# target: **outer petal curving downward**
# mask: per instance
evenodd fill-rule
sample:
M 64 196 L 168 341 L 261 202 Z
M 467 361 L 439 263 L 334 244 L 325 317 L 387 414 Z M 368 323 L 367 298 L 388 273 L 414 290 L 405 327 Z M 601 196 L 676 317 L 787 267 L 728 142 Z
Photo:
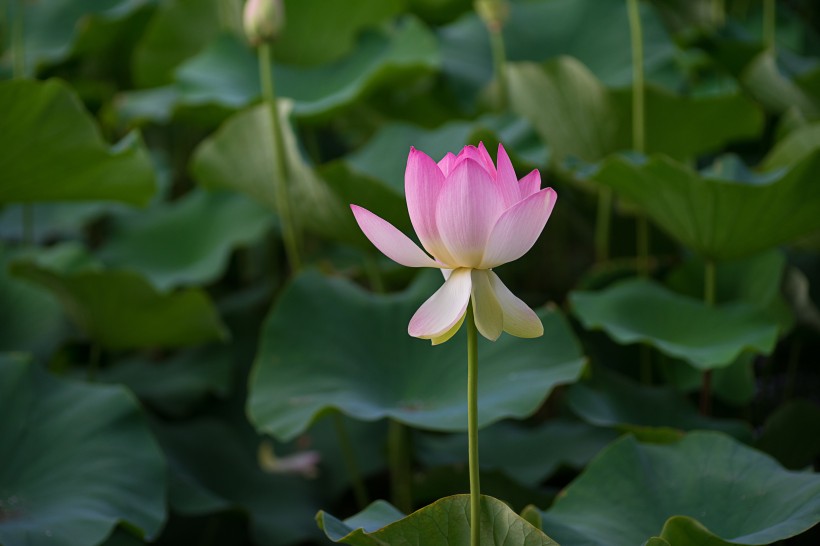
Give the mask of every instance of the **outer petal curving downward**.
M 545 226 L 554 206 L 558 195 L 550 187 L 528 197 L 505 210 L 493 227 L 484 250 L 484 255 L 481 260 L 480 269 L 489 269 L 516 260 L 525 254 L 534 245 Z
M 412 147 L 408 157 L 405 175 L 405 192 L 408 210 L 413 227 L 423 247 L 438 260 L 447 263 L 452 262 L 452 258 L 443 243 L 436 225 L 436 204 L 440 193 L 445 183 L 445 176 L 440 168 L 430 157 Z
M 508 289 L 494 272 L 488 271 L 489 281 L 503 311 L 503 330 L 512 335 L 524 338 L 533 338 L 543 336 L 543 326 L 539 318 L 534 311 Z
M 471 275 L 469 269 L 455 269 L 444 284 L 416 312 L 409 323 L 408 332 L 411 336 L 426 339 L 434 339 L 442 337 L 450 331 L 464 316 L 471 295 Z
M 490 232 L 496 221 L 503 211 L 503 202 L 497 187 L 486 170 L 473 160 L 466 159 L 455 167 L 447 178 L 445 186 L 438 199 L 436 215 L 436 223 L 443 242 L 456 262 L 447 264 L 452 267 L 479 267 Z
M 498 340 L 504 328 L 503 321 L 504 317 L 502 308 L 491 284 L 489 275 L 491 271 L 474 269 L 471 274 L 472 280 L 472 301 L 476 326 L 479 332 L 486 338 L 492 341 Z
M 400 231 L 388 222 L 367 210 L 356 205 L 350 205 L 359 226 L 370 241 L 385 255 L 399 264 L 409 267 L 426 267 L 441 268 L 440 264 L 425 254 L 416 244 Z

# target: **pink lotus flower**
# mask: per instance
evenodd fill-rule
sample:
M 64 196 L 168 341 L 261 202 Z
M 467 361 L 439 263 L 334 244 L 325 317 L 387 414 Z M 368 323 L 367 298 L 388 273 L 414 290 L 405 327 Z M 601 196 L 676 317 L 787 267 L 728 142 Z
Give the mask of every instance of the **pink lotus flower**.
M 463 322 L 471 298 L 477 330 L 487 339 L 496 340 L 503 330 L 514 336 L 529 338 L 542 336 L 543 327 L 537 315 L 505 286 L 491 269 L 521 257 L 533 246 L 546 224 L 558 196 L 552 188 L 540 189 L 540 174 L 536 169 L 519 181 L 503 145 L 498 147 L 498 169 L 481 143 L 478 148 L 467 145 L 456 157 L 450 152 L 437 164 L 426 154 L 411 148 L 405 175 L 405 192 L 411 222 L 422 245 L 432 258 L 391 224 L 365 209 L 351 204 L 355 218 L 366 236 L 380 251 L 397 263 L 410 267 L 441 268 L 447 282 L 418 309 L 409 324 L 408 331 L 411 336 L 432 340 L 434 345 L 452 338 Z

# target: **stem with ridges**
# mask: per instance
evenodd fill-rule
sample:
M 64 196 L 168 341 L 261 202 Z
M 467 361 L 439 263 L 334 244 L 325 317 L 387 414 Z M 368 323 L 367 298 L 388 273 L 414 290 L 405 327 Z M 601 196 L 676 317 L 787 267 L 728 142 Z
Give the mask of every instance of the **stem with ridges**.
M 633 76 L 632 109 L 632 126 L 633 148 L 641 154 L 645 154 L 645 110 L 643 56 L 643 39 L 638 0 L 627 0 L 628 16 L 629 20 L 632 54 Z M 648 276 L 649 266 L 649 228 L 645 213 L 639 213 L 637 220 L 637 243 L 638 269 L 642 276 Z
M 291 212 L 288 188 L 289 169 L 287 156 L 284 144 L 284 136 L 281 126 L 276 100 L 273 75 L 271 68 L 271 48 L 269 44 L 263 42 L 258 48 L 259 71 L 263 97 L 269 109 L 273 135 L 273 156 L 277 171 L 274 181 L 277 209 L 281 226 L 285 248 L 291 268 L 294 273 L 299 271 L 301 267 L 301 261 L 294 220 Z
M 466 322 L 468 337 L 468 427 L 470 494 L 470 510 L 471 546 L 479 546 L 480 540 L 480 490 L 478 436 L 478 350 L 477 341 L 478 335 L 471 302 L 467 310 Z
M 716 275 L 715 263 L 710 258 L 705 262 L 704 279 L 704 301 L 707 306 L 711 307 L 715 305 Z M 702 383 L 700 397 L 700 410 L 703 415 L 711 415 L 711 392 L 712 370 L 705 370 L 702 376 Z
M 364 483 L 350 439 L 342 416 L 339 412 L 335 412 L 333 417 L 341 452 L 351 483 L 358 507 L 363 510 L 369 503 L 367 492 Z
M 409 514 L 413 509 L 410 454 L 407 429 L 403 424 L 391 419 L 389 423 L 388 436 L 388 454 L 390 473 L 392 503 L 402 512 Z

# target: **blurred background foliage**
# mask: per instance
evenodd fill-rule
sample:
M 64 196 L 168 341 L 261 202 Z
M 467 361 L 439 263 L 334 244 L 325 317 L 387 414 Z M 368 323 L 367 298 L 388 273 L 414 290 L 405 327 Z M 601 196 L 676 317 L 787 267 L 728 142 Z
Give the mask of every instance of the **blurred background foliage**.
M 438 348 L 406 336 L 406 322 L 441 279 L 397 266 L 379 254 L 360 233 L 346 205 L 359 203 L 410 233 L 403 193 L 404 167 L 410 145 L 438 158 L 467 144 L 504 142 L 521 177 L 536 167 L 561 196 L 544 235 L 526 257 L 503 268 L 504 282 L 540 312 L 546 335 L 538 340 L 503 339 L 481 345 L 482 484 L 484 492 L 503 500 L 562 545 L 817 544 L 820 515 L 820 369 L 820 4 L 812 0 L 657 0 L 639 2 L 645 84 L 635 88 L 628 0 L 513 0 L 497 28 L 478 17 L 471 0 L 285 0 L 286 24 L 272 48 L 287 177 L 283 180 L 255 53 L 242 33 L 242 0 L 6 0 L 0 8 L 0 510 L 0 545 L 277 544 L 372 543 L 373 537 L 344 538 L 359 525 L 372 530 L 467 486 L 464 341 L 460 336 Z M 275 182 L 286 186 L 304 264 L 298 271 L 285 254 Z M 379 497 L 385 499 L 351 521 L 342 521 Z

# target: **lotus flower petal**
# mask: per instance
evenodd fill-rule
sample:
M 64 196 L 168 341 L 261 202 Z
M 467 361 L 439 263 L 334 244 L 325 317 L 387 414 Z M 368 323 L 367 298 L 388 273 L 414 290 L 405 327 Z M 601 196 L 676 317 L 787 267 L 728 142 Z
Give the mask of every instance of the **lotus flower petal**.
M 409 215 L 414 229 L 423 247 L 438 260 L 449 264 L 453 259 L 441 240 L 436 224 L 436 204 L 440 193 L 445 183 L 445 176 L 435 162 L 424 153 L 411 148 L 405 174 L 405 193 Z
M 534 170 L 519 181 L 520 199 L 524 199 L 541 190 L 541 180 L 539 170 Z
M 510 159 L 503 146 L 499 143 L 497 160 L 498 164 L 496 181 L 503 199 L 505 208 L 511 207 L 521 199 L 519 184 L 516 174 Z
M 453 337 L 459 330 L 463 324 L 466 317 L 466 312 L 457 323 L 449 330 L 440 336 L 431 339 L 432 345 L 438 345 L 443 343 L 447 341 Z
M 472 269 L 472 300 L 475 323 L 478 330 L 485 338 L 495 341 L 501 334 L 503 330 L 503 310 L 493 290 L 489 276 L 491 271 Z
M 456 262 L 445 264 L 454 267 L 477 267 L 481 261 L 490 232 L 497 219 L 503 211 L 503 201 L 496 185 L 487 172 L 476 161 L 466 159 L 455 167 L 447 178 L 444 188 L 438 198 L 436 214 L 436 223 L 444 244 Z
M 489 280 L 496 297 L 503 311 L 503 330 L 512 335 L 524 338 L 534 338 L 543 335 L 543 325 L 535 312 L 508 289 L 494 272 L 488 271 Z
M 411 336 L 426 339 L 433 339 L 442 337 L 450 331 L 464 316 L 471 293 L 471 273 L 469 269 L 457 269 L 452 272 L 447 280 L 416 312 L 409 323 L 408 332 Z
M 418 246 L 399 230 L 386 221 L 367 210 L 356 205 L 350 205 L 359 226 L 367 237 L 381 252 L 394 261 L 408 267 L 429 267 L 438 268 L 442 266 L 424 253 Z
M 467 160 L 472 160 L 479 164 L 489 174 L 492 179 L 496 179 L 496 169 L 491 157 L 481 142 L 478 147 L 472 146 L 465 146 L 456 158 L 455 162 L 451 168 L 450 173 L 461 163 Z
M 487 241 L 483 257 L 479 267 L 483 269 L 490 269 L 517 259 L 524 255 L 536 242 L 550 216 L 558 195 L 550 187 L 536 193 L 519 202 L 505 211 L 499 218 L 492 230 Z
M 451 171 L 456 162 L 457 158 L 452 152 L 448 152 L 443 159 L 438 162 L 438 166 L 444 175 L 446 177 Z

